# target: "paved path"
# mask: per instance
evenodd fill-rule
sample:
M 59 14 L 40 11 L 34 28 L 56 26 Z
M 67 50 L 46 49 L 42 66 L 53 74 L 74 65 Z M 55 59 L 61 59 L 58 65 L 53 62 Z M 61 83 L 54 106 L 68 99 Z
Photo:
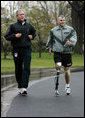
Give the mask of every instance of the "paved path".
M 74 72 L 76 73 L 71 73 L 71 84 L 72 94 L 69 96 L 66 95 L 64 90 L 65 86 L 64 74 L 61 74 L 60 81 L 59 92 L 60 90 L 60 96 L 58 97 L 55 96 L 54 91 L 54 77 L 43 78 L 42 80 L 38 81 L 32 85 L 33 84 L 29 84 L 28 91 L 28 95 L 26 96 L 22 96 L 17 93 L 17 89 L 15 87 L 13 91 L 12 90 L 10 91 L 9 89 L 8 94 L 7 94 L 4 96 L 9 95 L 7 96 L 9 97 L 5 98 L 7 102 L 7 98 L 8 100 L 8 104 L 6 104 L 10 107 L 7 108 L 10 110 L 6 111 L 6 117 L 84 117 L 84 72 Z M 11 105 L 9 105 L 9 102 L 11 102 Z M 6 107 L 6 105 L 4 106 Z

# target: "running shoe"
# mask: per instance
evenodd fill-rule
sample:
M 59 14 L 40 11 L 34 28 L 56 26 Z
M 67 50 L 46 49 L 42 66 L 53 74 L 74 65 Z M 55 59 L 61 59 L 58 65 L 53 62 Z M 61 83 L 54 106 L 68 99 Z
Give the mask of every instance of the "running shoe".
M 58 97 L 59 93 L 59 92 L 56 88 L 55 91 L 55 95 L 57 95 Z
M 19 91 L 20 94 L 23 95 L 27 95 L 27 89 L 25 88 L 20 88 Z
M 70 95 L 71 91 L 70 87 L 68 86 L 69 87 L 65 87 L 66 94 L 69 95 Z

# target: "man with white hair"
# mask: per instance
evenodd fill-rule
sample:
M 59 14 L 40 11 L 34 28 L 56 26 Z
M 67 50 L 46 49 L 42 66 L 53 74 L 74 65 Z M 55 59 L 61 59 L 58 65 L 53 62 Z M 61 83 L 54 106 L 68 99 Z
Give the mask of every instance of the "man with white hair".
M 71 92 L 70 85 L 70 68 L 72 65 L 72 47 L 74 47 L 77 41 L 76 31 L 70 26 L 66 25 L 65 22 L 65 17 L 62 15 L 61 14 L 58 18 L 58 21 L 57 19 L 58 26 L 55 27 L 51 29 L 50 33 L 46 46 L 49 51 L 50 55 L 53 51 L 54 55 L 54 57 L 55 67 L 57 71 L 56 79 L 54 80 L 56 80 L 55 83 L 55 92 L 58 96 L 59 94 L 58 87 L 59 83 L 59 79 L 60 75 L 61 66 L 63 66 L 65 71 L 65 79 L 66 83 L 65 87 L 66 93 L 68 96 Z

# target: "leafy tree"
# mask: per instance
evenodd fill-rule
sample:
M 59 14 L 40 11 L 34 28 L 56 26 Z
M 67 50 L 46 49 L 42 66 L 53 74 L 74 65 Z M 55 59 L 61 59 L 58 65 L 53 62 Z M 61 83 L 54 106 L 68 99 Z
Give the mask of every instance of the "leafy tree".
M 37 7 L 32 7 L 32 9 L 29 14 L 29 18 L 28 21 L 32 23 L 35 27 L 37 32 L 37 38 L 39 50 L 39 57 L 41 57 L 42 47 L 44 43 L 45 46 L 46 42 L 47 38 L 48 38 L 48 34 L 50 30 L 53 26 L 53 24 L 48 22 L 48 20 L 45 15 L 43 15 L 42 9 L 36 8 Z
M 1 49 L 4 53 L 4 58 L 5 60 L 10 50 L 10 42 L 6 41 L 6 39 L 4 37 L 5 32 L 7 28 L 8 27 L 4 24 L 2 24 L 1 27 Z

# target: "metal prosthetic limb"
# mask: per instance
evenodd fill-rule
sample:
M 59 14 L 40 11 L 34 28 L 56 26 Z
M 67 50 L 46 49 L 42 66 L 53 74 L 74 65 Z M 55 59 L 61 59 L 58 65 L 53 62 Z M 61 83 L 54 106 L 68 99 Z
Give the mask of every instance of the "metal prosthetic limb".
M 60 70 L 57 70 L 57 73 L 55 79 L 55 89 L 58 90 L 59 82 Z
M 60 72 L 61 62 L 57 62 L 59 63 L 56 63 L 56 67 L 57 73 L 55 79 L 55 94 L 58 95 L 59 95 L 58 86 L 59 86 L 59 82 Z

